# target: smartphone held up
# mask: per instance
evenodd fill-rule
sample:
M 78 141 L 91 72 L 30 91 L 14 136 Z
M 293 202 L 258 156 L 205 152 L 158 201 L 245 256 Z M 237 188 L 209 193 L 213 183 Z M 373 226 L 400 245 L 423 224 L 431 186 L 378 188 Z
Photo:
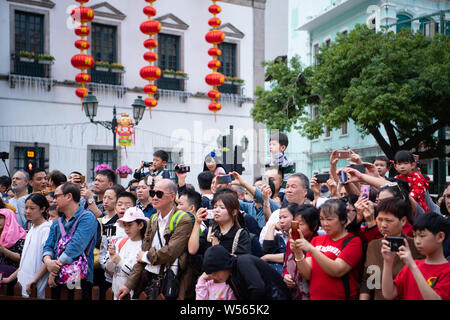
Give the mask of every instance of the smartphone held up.
M 295 241 L 296 240 L 300 238 L 300 235 L 298 231 L 299 223 L 298 221 L 293 220 L 291 223 L 291 231 L 292 237 Z

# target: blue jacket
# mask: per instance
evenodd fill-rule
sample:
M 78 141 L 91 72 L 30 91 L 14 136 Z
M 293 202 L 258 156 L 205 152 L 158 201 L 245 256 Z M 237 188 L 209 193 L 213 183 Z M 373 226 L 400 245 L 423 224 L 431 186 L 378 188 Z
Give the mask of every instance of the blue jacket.
M 254 217 L 258 223 L 259 227 L 262 228 L 264 227 L 266 223 L 262 205 L 258 210 L 256 207 L 255 201 L 261 204 L 265 203 L 261 192 L 259 188 L 256 188 L 254 198 L 255 202 L 245 202 L 240 200 L 240 209 L 244 211 L 248 214 Z M 269 199 L 270 208 L 272 212 L 276 210 L 280 209 L 281 206 L 277 203 L 271 199 Z
M 93 239 L 95 239 L 90 251 L 87 255 L 88 265 L 88 274 L 86 278 L 86 281 L 93 282 L 94 249 L 97 236 L 97 220 L 94 214 L 91 211 L 87 210 L 79 220 L 71 240 L 67 246 L 66 249 L 59 258 L 60 261 L 66 264 L 70 264 L 80 256 L 88 247 Z M 51 226 L 49 235 L 43 249 L 42 257 L 49 256 L 53 259 L 57 259 L 57 252 L 58 242 L 61 236 L 58 220 L 55 220 Z M 84 210 L 81 206 L 79 208 L 72 218 L 67 223 L 64 215 L 63 217 L 62 222 L 66 232 L 69 233 L 71 228 L 77 219 Z

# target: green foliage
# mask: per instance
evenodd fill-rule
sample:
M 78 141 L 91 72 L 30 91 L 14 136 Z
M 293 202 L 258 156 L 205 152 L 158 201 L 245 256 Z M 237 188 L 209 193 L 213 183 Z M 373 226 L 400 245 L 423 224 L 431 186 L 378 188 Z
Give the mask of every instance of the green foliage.
M 305 108 L 310 89 L 304 82 L 305 80 L 301 64 L 297 56 L 291 59 L 289 63 L 277 60 L 278 61 L 262 62 L 266 68 L 265 77 L 271 77 L 272 85 L 272 90 L 266 90 L 258 85 L 254 94 L 257 98 L 251 114 L 255 121 L 262 122 L 270 129 L 278 129 L 282 131 L 290 131 L 293 126 L 306 115 Z
M 286 65 L 268 63 L 267 74 L 278 82 L 272 91 L 265 91 L 260 88 L 256 91 L 257 100 L 252 115 L 256 121 L 263 121 L 268 127 L 288 131 L 292 126 L 310 139 L 323 133 L 325 128 L 338 129 L 343 122 L 352 120 L 362 134 L 372 134 L 388 157 L 400 148 L 412 149 L 423 143 L 430 149 L 428 156 L 435 155 L 439 147 L 433 135 L 439 128 L 450 124 L 450 119 L 448 110 L 450 93 L 450 37 L 442 34 L 430 39 L 419 33 L 413 35 L 409 29 L 402 29 L 399 33 L 387 32 L 376 32 L 363 25 L 357 25 L 352 31 L 345 35 L 341 33 L 327 49 L 324 45 L 316 57 L 317 63 L 304 71 L 306 82 L 304 86 L 292 86 L 296 74 L 302 72 L 295 58 L 291 62 L 292 68 L 288 69 Z M 306 97 L 317 95 L 322 99 L 317 105 L 319 109 L 319 115 L 314 119 L 305 116 Z M 287 100 L 293 105 L 289 110 L 289 118 L 282 110 Z M 296 106 L 287 98 L 292 96 L 296 97 Z M 388 137 L 388 141 L 383 137 L 385 131 Z

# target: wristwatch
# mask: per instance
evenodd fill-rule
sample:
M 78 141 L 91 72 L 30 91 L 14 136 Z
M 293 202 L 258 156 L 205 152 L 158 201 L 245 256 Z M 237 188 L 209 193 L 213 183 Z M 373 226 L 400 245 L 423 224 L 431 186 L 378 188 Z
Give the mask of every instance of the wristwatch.
M 90 204 L 94 203 L 94 199 L 92 198 L 88 200 L 88 205 L 92 205 Z

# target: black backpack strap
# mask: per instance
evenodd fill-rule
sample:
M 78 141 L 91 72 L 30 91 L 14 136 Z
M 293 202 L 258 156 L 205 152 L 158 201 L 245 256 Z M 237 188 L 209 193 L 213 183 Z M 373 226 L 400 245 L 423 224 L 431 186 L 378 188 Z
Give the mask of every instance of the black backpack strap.
M 350 300 L 350 290 L 349 277 L 349 273 L 348 273 L 341 277 L 341 278 L 343 282 L 345 292 L 346 300 Z M 356 238 L 356 236 L 352 236 L 344 240 L 341 252 L 342 252 L 348 243 L 354 238 Z

